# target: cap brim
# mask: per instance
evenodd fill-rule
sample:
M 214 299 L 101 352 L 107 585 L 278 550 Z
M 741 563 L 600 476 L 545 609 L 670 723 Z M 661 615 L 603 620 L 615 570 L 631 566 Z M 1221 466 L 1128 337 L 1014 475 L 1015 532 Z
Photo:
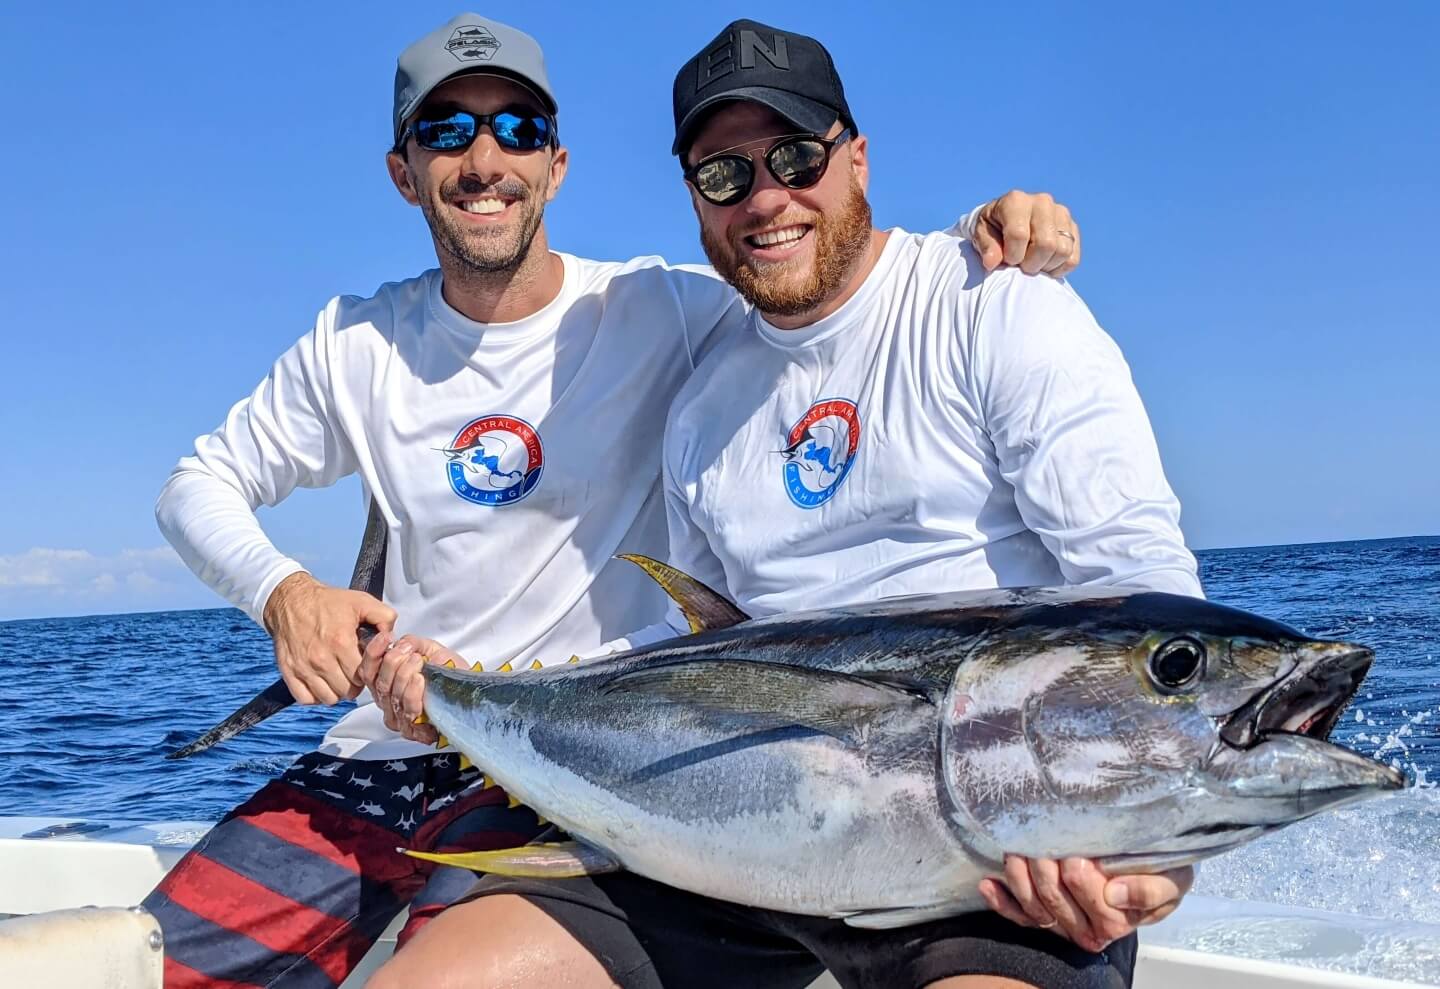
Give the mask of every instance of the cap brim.
M 839 118 L 840 114 L 836 109 L 796 94 L 767 87 L 743 87 L 725 91 L 696 105 L 683 118 L 677 130 L 671 153 L 677 156 L 688 146 L 705 115 L 717 105 L 728 102 L 754 102 L 767 107 L 804 132 L 823 136 Z

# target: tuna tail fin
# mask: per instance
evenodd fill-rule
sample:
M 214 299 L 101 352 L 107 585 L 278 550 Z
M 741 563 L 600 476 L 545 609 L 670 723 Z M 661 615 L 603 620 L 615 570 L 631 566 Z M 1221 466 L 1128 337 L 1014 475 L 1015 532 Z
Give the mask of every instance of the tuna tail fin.
M 276 681 L 222 721 L 191 743 L 167 755 L 167 759 L 185 758 L 232 738 L 295 703 L 295 698 L 282 678 Z M 350 582 L 349 588 L 366 592 L 377 598 L 382 598 L 388 543 L 388 522 L 373 497 L 369 503 L 367 521 Z M 364 623 L 357 630 L 357 646 L 362 653 L 378 630 L 373 626 Z
M 598 848 L 575 841 L 557 843 L 537 843 L 509 849 L 451 853 L 433 853 L 399 849 L 404 854 L 427 861 L 505 876 L 547 878 L 570 878 L 619 871 L 623 867 L 613 857 Z
M 636 554 L 621 554 L 617 558 L 632 562 L 646 572 L 679 606 L 689 623 L 692 634 L 706 630 L 726 628 L 749 620 L 749 616 L 724 597 L 706 585 L 675 568 L 645 556 Z
M 166 759 L 181 759 L 208 749 L 241 733 L 294 703 L 294 697 L 282 678 L 276 681 L 221 722 L 187 745 L 166 755 Z

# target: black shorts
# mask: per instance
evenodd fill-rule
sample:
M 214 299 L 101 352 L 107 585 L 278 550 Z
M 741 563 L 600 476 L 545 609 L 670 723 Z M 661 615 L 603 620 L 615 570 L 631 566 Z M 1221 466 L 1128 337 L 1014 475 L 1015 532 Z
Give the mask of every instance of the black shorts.
M 516 893 L 546 912 L 587 948 L 622 989 L 803 989 L 828 969 L 844 989 L 918 989 L 950 975 L 988 975 L 1008 977 L 1044 989 L 1128 989 L 1132 982 L 1137 943 L 1133 934 L 1095 955 L 1048 931 L 1020 927 L 991 912 L 973 913 L 893 930 L 868 930 L 848 926 L 841 920 L 811 917 L 738 905 L 678 890 L 626 872 L 575 879 L 553 880 L 484 876 L 462 902 L 487 895 Z

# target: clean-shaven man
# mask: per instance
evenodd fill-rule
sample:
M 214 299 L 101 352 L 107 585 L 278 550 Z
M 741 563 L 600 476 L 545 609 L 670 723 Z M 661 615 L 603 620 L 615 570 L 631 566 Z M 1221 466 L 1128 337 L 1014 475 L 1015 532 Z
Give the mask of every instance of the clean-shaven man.
M 812 38 L 738 20 L 682 67 L 674 85 L 675 143 L 711 263 L 754 307 L 747 330 L 719 341 L 670 412 L 663 463 L 672 562 L 758 617 L 921 592 L 1063 583 L 1121 585 L 1195 595 L 1202 593 L 1147 418 L 1121 354 L 1068 284 L 1008 269 L 988 274 L 972 245 L 949 235 L 875 230 L 867 203 L 868 149 L 827 51 Z M 373 989 L 430 983 L 450 986 L 803 987 L 828 968 L 843 986 L 963 989 L 1117 987 L 1131 984 L 1136 927 L 1169 913 L 1191 883 L 1191 871 L 1108 881 L 1091 861 L 1033 862 L 1013 857 L 981 889 L 994 910 L 887 931 L 859 930 L 838 919 L 802 917 L 711 900 L 627 873 L 568 880 L 486 877 L 467 900 L 443 914 L 371 981 Z M 436 642 L 410 642 L 381 657 L 377 668 L 409 702 L 413 654 L 453 655 Z M 713 65 L 745 47 L 749 36 L 770 56 L 733 63 L 718 77 Z M 476 930 L 488 933 L 483 947 L 466 947 Z
M 543 208 L 560 190 L 569 161 L 557 131 L 557 105 L 535 40 L 497 21 L 461 14 L 402 52 L 397 67 L 389 173 L 402 197 L 421 209 L 433 237 L 439 269 L 383 286 L 371 297 L 337 296 L 255 390 L 175 468 L 156 506 L 161 528 L 196 574 L 271 631 L 279 670 L 299 702 L 331 704 L 358 694 L 358 624 L 424 630 L 473 654 L 525 662 L 568 657 L 658 617 L 664 606 L 628 566 L 610 562 L 618 551 L 666 553 L 659 466 L 664 413 L 704 347 L 745 322 L 747 304 L 709 271 L 668 266 L 658 258 L 599 263 L 549 249 Z M 465 871 L 432 869 L 393 852 L 397 843 L 438 849 L 523 844 L 537 824 L 448 754 L 398 735 L 395 709 L 365 703 L 339 720 L 320 746 L 223 819 L 145 901 L 165 930 L 167 986 L 338 986 L 396 912 L 411 907 L 403 940 L 474 881 Z M 319 583 L 267 539 L 254 518 L 255 508 L 357 472 L 389 529 L 383 600 Z M 1033 204 L 1047 243 L 1017 250 L 1029 267 L 1067 268 L 1069 215 L 1046 201 L 1011 197 L 982 211 L 981 227 L 1016 231 Z

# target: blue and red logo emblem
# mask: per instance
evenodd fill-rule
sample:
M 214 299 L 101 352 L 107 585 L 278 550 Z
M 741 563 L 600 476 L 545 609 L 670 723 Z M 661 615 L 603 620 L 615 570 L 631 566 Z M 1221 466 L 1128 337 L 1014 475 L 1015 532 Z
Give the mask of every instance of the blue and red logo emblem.
M 450 485 L 458 496 L 475 504 L 497 506 L 512 504 L 526 497 L 539 483 L 544 464 L 543 450 L 539 434 L 530 424 L 516 417 L 502 414 L 491 414 L 474 419 L 459 430 L 449 447 L 440 450 L 447 458 L 446 470 Z
M 848 475 L 855 458 L 861 438 L 861 423 L 856 403 L 846 399 L 826 399 L 812 405 L 789 430 L 786 448 L 778 452 L 784 458 L 783 477 L 787 493 L 794 504 L 805 509 L 817 508 L 830 500 Z

